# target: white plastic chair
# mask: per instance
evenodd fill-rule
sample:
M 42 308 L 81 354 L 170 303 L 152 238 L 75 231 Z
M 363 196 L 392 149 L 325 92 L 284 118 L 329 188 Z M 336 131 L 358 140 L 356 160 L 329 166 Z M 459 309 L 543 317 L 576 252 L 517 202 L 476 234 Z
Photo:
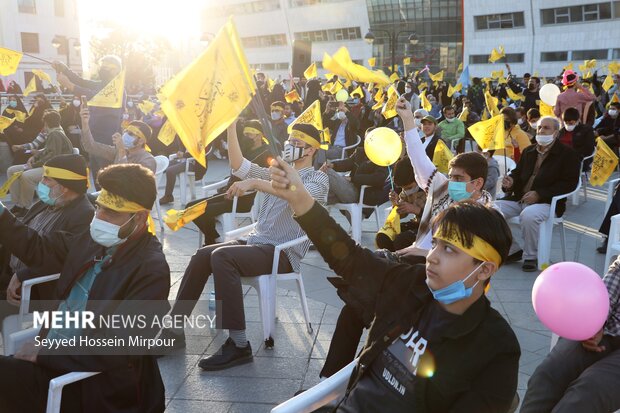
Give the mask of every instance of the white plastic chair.
M 620 213 L 611 217 L 610 232 L 609 232 L 607 249 L 604 266 L 604 272 L 606 272 L 611 262 L 612 258 L 620 254 Z
M 72 383 L 83 380 L 98 374 L 98 372 L 72 372 L 53 378 L 49 383 L 46 409 L 46 413 L 60 413 L 61 400 L 62 396 L 62 391 L 65 386 Z M 12 334 L 11 337 L 17 348 L 19 348 L 28 341 L 33 340 L 35 336 L 39 333 L 39 329 L 31 328 L 26 330 L 20 331 Z
M 361 137 L 358 135 L 355 143 L 351 145 L 343 147 L 342 149 L 340 158 L 334 160 L 342 160 L 346 158 L 346 154 L 348 150 L 356 148 L 361 142 Z
M 179 179 L 180 199 L 183 206 L 188 202 L 187 199 L 187 191 L 189 188 L 190 197 L 190 201 L 196 200 L 195 182 L 195 172 L 191 170 L 191 165 L 195 164 L 196 160 L 193 158 L 187 158 L 185 164 L 185 171 L 179 174 Z M 177 154 L 172 154 L 168 157 L 170 161 L 174 160 L 178 158 Z M 212 151 L 213 146 L 210 146 L 208 151 L 206 155 L 207 157 Z M 203 181 L 205 180 L 206 172 L 204 177 L 203 175 Z
M 502 187 L 502 179 L 510 173 L 510 172 L 516 168 L 516 162 L 510 158 L 499 155 L 494 155 L 493 158 L 498 162 L 499 168 L 499 174 L 496 191 L 496 199 L 503 197 L 504 194 L 501 189 Z
M 334 401 L 343 398 L 350 378 L 358 359 L 356 359 L 334 374 L 320 383 L 273 408 L 270 413 L 310 413 Z
M 286 249 L 309 241 L 306 235 L 276 246 L 275 245 L 271 273 L 252 277 L 241 277 L 242 284 L 251 286 L 255 289 L 258 295 L 259 307 L 263 329 L 265 346 L 271 349 L 274 345 L 274 338 L 276 317 L 277 281 L 288 281 L 293 280 L 297 283 L 298 292 L 307 327 L 308 334 L 312 334 L 313 331 L 309 315 L 309 311 L 302 276 L 300 272 L 283 273 L 278 273 L 278 269 L 281 252 Z M 233 240 L 247 235 L 253 230 L 256 225 L 256 223 L 231 231 L 225 234 L 225 241 Z
M 363 202 L 365 191 L 370 186 L 366 185 L 362 185 L 360 189 L 360 195 L 357 203 L 337 203 L 332 205 L 328 205 L 328 207 L 342 211 L 349 211 L 351 222 L 351 238 L 355 241 L 361 244 L 363 213 L 363 209 L 368 208 L 373 209 L 375 216 L 378 231 L 380 229 L 385 219 L 382 215 L 381 211 L 383 210 L 380 205 L 365 205 Z
M 604 213 L 606 214 L 611 204 L 613 197 L 615 188 L 618 184 L 620 182 L 620 178 L 614 178 L 616 179 L 609 180 L 607 183 L 607 195 L 605 205 Z
M 25 328 L 24 323 L 30 322 L 32 318 L 32 313 L 29 313 L 29 309 L 30 305 L 32 288 L 35 285 L 56 280 L 60 277 L 60 273 L 25 280 L 22 284 L 20 305 L 18 314 L 10 315 L 3 320 L 2 327 L 2 332 L 5 355 L 9 355 L 14 354 L 16 350 L 16 346 L 11 338 L 13 333 L 23 330 Z
M 156 166 L 156 171 L 155 176 L 157 192 L 157 197 L 155 202 L 155 206 L 160 226 L 161 232 L 164 232 L 164 225 L 163 218 L 159 201 L 161 197 L 159 193 L 159 187 L 164 173 L 168 166 L 170 161 L 167 157 L 162 155 L 155 156 Z
M 583 166 L 586 161 L 592 159 L 595 155 L 596 150 L 594 150 L 592 154 L 582 159 L 580 167 L 580 178 L 583 191 L 584 198 L 584 202 L 587 202 L 587 193 L 588 171 L 583 171 Z M 572 195 L 572 205 L 578 206 L 579 202 L 579 193 L 577 192 Z

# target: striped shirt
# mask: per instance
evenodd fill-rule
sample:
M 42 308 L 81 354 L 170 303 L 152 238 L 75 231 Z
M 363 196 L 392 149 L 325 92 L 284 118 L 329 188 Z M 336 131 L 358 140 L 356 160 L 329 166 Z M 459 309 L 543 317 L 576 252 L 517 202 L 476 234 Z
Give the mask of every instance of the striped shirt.
M 620 257 L 618 257 L 609 268 L 607 274 L 604 276 L 603 281 L 608 291 L 610 303 L 610 308 L 608 317 L 604 327 L 604 333 L 616 337 L 620 337 Z
M 27 143 L 22 146 L 26 150 L 31 150 L 38 149 L 44 145 L 47 138 L 47 134 L 43 132 L 42 132 L 37 135 L 37 136 L 31 143 Z
M 266 194 L 259 209 L 257 225 L 249 235 L 247 241 L 248 245 L 257 244 L 279 245 L 305 235 L 305 233 L 293 218 L 293 212 L 287 201 L 270 194 Z M 305 188 L 315 200 L 324 205 L 326 203 L 329 186 L 329 180 L 327 175 L 320 171 L 315 171 L 311 166 L 298 171 Z M 259 166 L 244 159 L 239 169 L 232 173 L 241 179 L 261 179 L 266 181 L 270 179 L 269 169 Z M 299 272 L 301 262 L 309 247 L 311 242 L 308 241 L 286 249 L 285 253 L 294 271 Z

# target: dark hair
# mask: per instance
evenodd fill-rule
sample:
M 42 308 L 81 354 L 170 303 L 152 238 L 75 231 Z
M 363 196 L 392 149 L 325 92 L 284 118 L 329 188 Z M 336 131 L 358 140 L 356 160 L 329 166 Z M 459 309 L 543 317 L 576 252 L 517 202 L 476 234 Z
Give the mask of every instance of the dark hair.
M 448 110 L 452 110 L 456 111 L 455 107 L 451 105 L 446 105 L 448 106 L 443 107 L 442 111 L 444 115 Z
M 249 119 L 251 120 L 248 120 L 244 123 L 244 127 L 250 127 L 259 130 L 260 132 L 264 134 L 263 127 L 260 121 L 256 119 Z
M 509 121 L 511 125 L 513 125 L 517 124 L 517 116 L 516 112 L 513 108 L 509 107 L 505 107 L 500 110 L 500 113 L 507 116 Z
M 147 143 L 151 138 L 152 134 L 152 130 L 150 126 L 143 122 L 138 120 L 134 120 L 129 123 L 130 126 L 134 126 L 138 128 L 142 133 L 146 139 Z
M 442 211 L 433 219 L 432 226 L 434 231 L 438 229 L 445 235 L 459 239 L 462 244 L 467 248 L 471 248 L 473 244 L 474 236 L 479 237 L 495 248 L 500 256 L 501 260 L 500 266 L 506 261 L 512 241 L 511 231 L 503 216 L 497 210 L 485 206 L 475 201 L 469 200 L 466 200 L 451 204 L 448 208 Z
M 136 203 L 144 207 L 148 210 L 151 210 L 156 199 L 157 193 L 155 178 L 152 171 L 138 164 L 115 164 L 100 170 L 97 176 L 97 182 L 102 188 L 111 193 Z
M 562 117 L 564 121 L 577 121 L 580 119 L 580 115 L 578 110 L 577 109 L 573 107 L 568 107 L 564 112 L 562 116 Z
M 451 160 L 449 164 L 449 168 L 455 167 L 463 169 L 472 180 L 479 178 L 483 178 L 483 184 L 486 182 L 488 170 L 487 160 L 480 153 L 474 152 L 466 152 L 458 155 Z
M 54 110 L 46 110 L 43 115 L 43 121 L 47 126 L 51 128 L 55 128 L 60 126 L 61 118 L 60 113 Z
M 613 102 L 609 105 L 612 106 L 613 106 L 617 108 L 618 109 L 620 109 L 620 102 Z
M 409 158 L 405 157 L 396 162 L 394 169 L 394 174 L 393 176 L 395 185 L 401 187 L 409 185 L 415 181 L 414 171 Z
M 541 115 L 538 109 L 532 108 L 527 111 L 527 116 L 528 120 L 532 118 L 536 118 L 537 119 L 541 117 Z
M 518 115 L 520 117 L 526 114 L 526 109 L 523 107 L 521 106 L 517 108 L 516 107 L 515 111 Z
M 538 85 L 539 83 L 540 85 L 541 81 L 539 77 L 531 77 L 530 79 L 535 81 Z

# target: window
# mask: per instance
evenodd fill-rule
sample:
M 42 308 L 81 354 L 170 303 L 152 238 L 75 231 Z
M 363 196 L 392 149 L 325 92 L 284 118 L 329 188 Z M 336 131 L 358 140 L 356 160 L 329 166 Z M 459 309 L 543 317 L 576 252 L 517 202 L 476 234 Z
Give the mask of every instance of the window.
M 572 52 L 572 60 L 580 60 L 601 59 L 607 59 L 608 51 L 607 49 L 594 49 L 592 50 L 580 50 Z
M 18 12 L 23 13 L 36 14 L 36 4 L 35 0 L 18 0 Z
M 63 17 L 65 16 L 65 12 L 64 1 L 66 0 L 54 0 L 54 4 L 55 16 L 58 17 Z
M 605 2 L 592 4 L 546 9 L 541 9 L 541 17 L 543 25 L 560 24 L 604 20 L 612 18 L 612 6 L 611 2 Z M 614 17 L 617 18 L 620 14 L 619 6 L 620 2 L 616 1 L 614 4 Z
M 476 30 L 499 29 L 503 29 L 519 27 L 524 27 L 524 12 L 515 12 L 513 13 L 495 14 L 491 15 L 477 16 L 474 17 L 475 20 Z
M 240 15 L 267 12 L 280 9 L 280 4 L 279 0 L 260 0 L 258 1 L 254 1 L 229 5 L 221 4 L 216 5 L 205 10 L 209 16 L 227 17 L 231 15 Z
M 53 38 L 57 39 L 60 43 L 60 45 L 57 49 L 57 54 L 60 55 L 64 55 L 66 56 L 68 52 L 68 40 L 65 36 L 59 35 L 57 35 Z
M 524 53 L 513 53 L 511 54 L 506 54 L 506 57 L 499 60 L 494 63 L 520 63 L 524 62 Z M 469 55 L 469 64 L 491 64 L 488 60 L 490 54 L 485 54 L 481 55 Z
M 566 51 L 560 51 L 558 52 L 541 52 L 541 62 L 545 62 L 568 61 L 568 52 Z
M 39 53 L 39 37 L 38 33 L 30 33 L 22 32 L 21 37 L 22 51 L 26 53 Z
M 314 5 L 324 3 L 336 3 L 344 1 L 349 1 L 347 0 L 288 0 L 290 8 L 291 7 L 300 7 Z
M 354 40 L 361 39 L 361 31 L 360 27 L 351 27 L 347 28 L 334 29 L 303 32 L 298 32 L 294 33 L 295 40 L 303 40 L 313 42 L 339 41 L 348 40 Z
M 612 56 L 612 58 L 613 60 L 620 59 L 620 49 L 613 49 Z
M 246 37 L 241 39 L 244 47 L 251 48 L 258 48 L 287 45 L 286 34 L 274 34 L 276 35 L 271 35 L 250 37 Z

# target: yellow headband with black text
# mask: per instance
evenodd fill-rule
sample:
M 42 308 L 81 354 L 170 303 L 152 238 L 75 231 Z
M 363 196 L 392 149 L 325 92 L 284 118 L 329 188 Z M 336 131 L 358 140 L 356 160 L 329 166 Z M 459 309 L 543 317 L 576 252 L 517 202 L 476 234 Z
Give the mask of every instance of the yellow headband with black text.
M 87 180 L 87 187 L 89 187 L 89 182 L 88 177 L 89 171 L 87 167 L 86 171 L 86 175 L 81 175 L 69 170 L 56 167 L 43 166 L 43 176 L 56 179 L 73 180 Z
M 149 232 L 155 236 L 155 225 L 148 209 L 139 204 L 109 192 L 104 189 L 102 189 L 99 194 L 96 201 L 98 204 L 106 208 L 119 212 L 123 212 L 134 213 L 142 211 L 148 211 L 148 222 Z

